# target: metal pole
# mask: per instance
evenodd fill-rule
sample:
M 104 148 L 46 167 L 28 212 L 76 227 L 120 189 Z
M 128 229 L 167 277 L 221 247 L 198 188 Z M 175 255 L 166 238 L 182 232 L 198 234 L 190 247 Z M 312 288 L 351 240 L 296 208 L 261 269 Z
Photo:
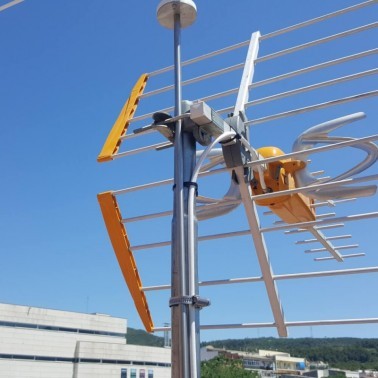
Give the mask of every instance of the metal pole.
M 183 194 L 184 190 L 183 181 L 183 151 L 182 128 L 182 121 L 178 120 L 175 125 L 174 158 L 174 197 L 172 227 L 172 275 L 171 279 L 172 285 L 171 298 L 182 298 L 186 290 L 185 251 L 184 224 L 184 201 Z M 189 378 L 187 353 L 188 339 L 187 330 L 185 326 L 187 314 L 185 306 L 182 303 L 171 307 L 172 335 L 172 376 Z M 181 37 L 180 14 L 175 12 L 174 19 L 174 63 L 175 101 L 175 116 L 181 114 Z
M 193 224 L 189 225 L 188 218 L 188 209 L 190 184 L 196 161 L 196 143 L 191 130 L 187 130 L 183 120 L 179 117 L 175 123 L 174 150 L 174 195 L 172 227 L 172 253 L 171 294 L 170 300 L 172 327 L 172 377 L 183 378 L 197 378 L 199 374 L 199 323 L 198 308 L 193 305 L 193 298 L 198 294 L 197 259 L 197 223 L 195 218 Z M 174 77 L 175 99 L 175 117 L 180 116 L 184 112 L 188 111 L 188 104 L 182 102 L 181 83 L 181 29 L 191 25 L 195 21 L 197 12 L 195 4 L 192 0 L 161 0 L 157 10 L 157 16 L 161 25 L 174 30 Z
M 188 211 L 188 201 L 189 187 L 184 186 L 184 182 L 189 182 L 195 165 L 196 153 L 195 141 L 191 132 L 183 130 L 182 120 L 180 119 L 176 122 L 175 129 L 174 158 L 174 196 L 172 228 L 172 297 L 177 299 L 178 304 L 172 305 L 172 376 L 186 378 L 199 376 L 197 357 L 199 349 L 199 340 L 196 334 L 199 330 L 198 319 L 198 310 L 192 309 L 193 305 L 186 303 L 185 298 L 191 297 L 193 288 L 197 286 L 197 271 L 196 256 L 189 256 Z M 175 78 L 175 116 L 182 115 L 181 74 L 181 34 L 180 13 L 175 13 L 174 20 L 174 58 L 175 68 L 174 72 Z M 192 243 L 196 244 L 196 230 L 192 236 Z M 194 269 L 189 268 L 189 262 L 195 260 Z

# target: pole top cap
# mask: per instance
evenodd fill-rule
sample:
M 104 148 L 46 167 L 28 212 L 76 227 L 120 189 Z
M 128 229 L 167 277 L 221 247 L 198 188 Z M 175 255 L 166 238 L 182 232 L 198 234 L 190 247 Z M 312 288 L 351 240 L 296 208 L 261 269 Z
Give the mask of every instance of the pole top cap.
M 157 17 L 160 24 L 165 27 L 170 29 L 174 29 L 174 18 L 175 14 L 180 14 L 180 23 L 182 28 L 187 27 L 194 23 L 197 15 L 197 9 L 195 3 L 191 0 L 162 0 L 157 8 Z

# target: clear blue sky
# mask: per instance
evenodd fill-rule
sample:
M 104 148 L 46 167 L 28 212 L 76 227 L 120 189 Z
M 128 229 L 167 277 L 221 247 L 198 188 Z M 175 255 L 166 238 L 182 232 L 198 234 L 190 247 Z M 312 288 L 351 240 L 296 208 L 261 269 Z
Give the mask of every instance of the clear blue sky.
M 0 282 L 0 302 L 84 312 L 99 312 L 127 318 L 130 327 L 142 328 L 111 247 L 96 198 L 98 192 L 124 188 L 172 176 L 172 151 L 155 152 L 101 164 L 96 163 L 96 158 L 111 127 L 138 76 L 172 64 L 172 32 L 158 25 L 155 14 L 158 1 L 122 0 L 92 0 L 70 1 L 27 0 L 0 13 L 0 141 L 1 145 Z M 259 30 L 263 34 L 358 3 L 354 0 L 315 1 L 197 0 L 198 16 L 196 23 L 182 33 L 183 60 L 249 39 L 252 32 Z M 377 285 L 378 273 L 371 274 L 277 282 L 287 321 L 371 317 L 378 317 Z M 289 237 L 281 233 L 267 234 L 267 242 L 274 273 L 278 274 L 377 266 L 377 220 L 349 223 L 340 231 L 330 231 L 328 235 L 352 233 L 354 237 L 345 244 L 360 243 L 359 252 L 366 252 L 366 257 L 347 260 L 341 264 L 334 261 L 316 262 L 295 243 L 300 237 Z M 261 125 L 250 129 L 254 147 L 276 145 L 288 153 L 297 135 L 312 125 L 358 111 L 366 111 L 367 119 L 338 131 L 335 135 L 364 136 L 376 133 L 378 117 L 376 97 Z M 204 288 L 201 293 L 212 300 L 212 306 L 201 312 L 202 323 L 269 322 L 272 317 L 264 287 L 261 283 Z M 236 239 L 202 243 L 199 248 L 200 280 L 206 280 L 261 275 L 250 236 Z M 378 37 L 376 30 L 369 31 L 256 66 L 255 81 L 325 61 L 375 48 Z M 260 56 L 376 21 L 377 9 L 376 5 L 261 43 Z M 356 83 L 352 82 L 251 108 L 248 115 L 250 119 L 376 89 L 376 76 L 369 76 Z M 253 99 L 377 67 L 377 57 L 373 55 L 337 67 L 257 90 L 250 95 Z M 144 285 L 166 284 L 170 282 L 170 249 L 163 248 L 135 252 Z M 154 192 L 137 194 L 120 199 L 124 217 L 169 209 L 172 202 L 171 191 L 168 187 Z M 330 337 L 337 336 L 378 337 L 378 325 L 289 328 L 291 337 Z M 156 221 L 131 224 L 128 230 L 133 245 L 169 240 L 170 218 Z M 349 150 L 313 158 L 312 170 L 324 169 L 331 175 L 358 161 L 361 156 Z M 200 235 L 244 229 L 247 225 L 241 208 L 229 216 L 200 224 Z M 189 99 L 238 86 L 241 70 L 227 77 L 184 90 L 184 96 Z M 244 49 L 229 56 L 184 70 L 184 79 L 244 61 Z M 202 340 L 239 337 L 277 336 L 275 329 L 237 330 L 202 332 Z M 167 292 L 148 295 L 156 327 L 170 321 Z M 335 211 L 340 215 L 377 211 L 377 196 L 334 208 L 321 209 L 321 213 Z M 205 195 L 221 195 L 228 185 L 227 176 L 204 180 L 201 187 Z M 146 112 L 173 105 L 173 93 L 152 102 L 146 101 Z M 172 82 L 172 73 L 150 84 L 158 87 Z M 262 225 L 268 225 L 274 218 L 262 217 Z M 369 170 L 369 174 L 378 173 L 376 166 Z M 232 106 L 234 99 L 228 98 L 227 106 Z M 0 6 L 8 2 L 0 0 Z

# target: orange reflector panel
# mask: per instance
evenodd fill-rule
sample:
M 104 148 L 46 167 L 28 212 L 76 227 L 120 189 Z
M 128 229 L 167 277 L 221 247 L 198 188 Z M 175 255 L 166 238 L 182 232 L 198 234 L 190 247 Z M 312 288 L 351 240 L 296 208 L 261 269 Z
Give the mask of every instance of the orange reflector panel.
M 143 74 L 138 80 L 131 92 L 130 96 L 123 107 L 115 123 L 112 128 L 102 149 L 96 161 L 101 162 L 108 161 L 112 160 L 112 155 L 116 154 L 119 149 L 121 142 L 120 138 L 125 134 L 129 125 L 130 121 L 133 117 L 136 111 L 140 96 L 142 95 L 147 83 L 148 78 L 148 74 Z
M 130 248 L 129 240 L 124 226 L 121 221 L 122 219 L 116 199 L 110 191 L 98 194 L 97 196 L 108 233 L 121 270 L 135 304 L 137 310 L 147 332 L 152 332 L 153 327 L 153 323 L 148 306 L 146 297 L 142 289 L 142 284 L 133 254 Z
M 295 223 L 313 221 L 316 219 L 313 206 L 314 201 L 308 197 L 300 193 L 294 193 L 266 199 L 255 199 L 256 204 L 262 206 L 267 206 L 286 223 Z M 267 168 L 264 174 L 265 185 L 273 192 L 279 192 L 284 190 L 293 189 L 296 187 L 294 176 L 295 171 L 302 169 L 306 166 L 305 162 L 299 160 L 289 159 L 284 159 L 273 162 L 267 164 Z M 282 151 L 275 147 L 265 147 L 257 150 L 265 158 L 283 155 Z M 259 175 L 254 171 L 254 179 L 251 183 L 253 195 L 263 194 L 264 192 L 259 181 Z

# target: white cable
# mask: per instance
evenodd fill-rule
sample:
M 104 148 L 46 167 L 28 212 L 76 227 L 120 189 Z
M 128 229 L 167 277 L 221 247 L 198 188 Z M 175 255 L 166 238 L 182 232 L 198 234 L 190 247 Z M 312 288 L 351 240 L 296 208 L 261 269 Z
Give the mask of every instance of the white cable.
M 192 184 L 189 188 L 188 199 L 188 244 L 189 266 L 189 277 L 191 272 L 195 271 L 195 260 L 194 225 L 194 213 L 195 209 L 194 202 L 196 188 Z M 198 178 L 199 171 L 204 161 L 210 152 L 216 144 L 225 139 L 235 136 L 235 131 L 229 131 L 231 132 L 226 132 L 215 138 L 213 142 L 203 151 L 195 166 L 191 179 L 191 183 L 196 183 Z M 189 296 L 196 295 L 196 283 L 192 281 L 192 287 L 189 287 Z

